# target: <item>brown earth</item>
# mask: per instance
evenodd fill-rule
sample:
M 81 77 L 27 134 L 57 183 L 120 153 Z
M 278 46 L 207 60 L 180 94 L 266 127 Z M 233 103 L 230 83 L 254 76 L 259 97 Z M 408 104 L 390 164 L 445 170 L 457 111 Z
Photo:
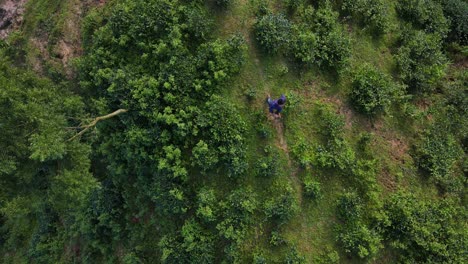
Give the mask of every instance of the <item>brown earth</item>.
M 23 18 L 23 14 L 25 10 L 25 5 L 28 0 L 5 0 L 0 2 L 0 39 L 4 39 L 14 30 L 18 28 L 22 24 Z

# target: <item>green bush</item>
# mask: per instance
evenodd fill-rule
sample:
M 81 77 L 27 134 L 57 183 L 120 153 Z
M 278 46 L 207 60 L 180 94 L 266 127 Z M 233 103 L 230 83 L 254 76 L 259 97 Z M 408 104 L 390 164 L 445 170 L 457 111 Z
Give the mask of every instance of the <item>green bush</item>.
M 233 242 L 241 242 L 246 233 L 246 228 L 252 223 L 254 214 L 258 205 L 256 195 L 249 189 L 237 189 L 232 192 L 225 201 L 220 203 L 221 215 L 222 219 L 216 227 L 222 237 Z
M 295 9 L 299 7 L 304 4 L 305 1 L 303 0 L 283 0 L 283 2 L 284 6 L 290 9 Z
M 314 18 L 315 24 L 314 26 L 319 37 L 319 46 L 318 57 L 319 65 L 323 65 L 338 70 L 343 69 L 348 64 L 348 60 L 351 52 L 350 47 L 350 40 L 344 28 L 338 21 L 338 13 L 333 11 L 330 6 L 326 6 L 317 10 L 315 20 Z
M 215 3 L 219 6 L 225 8 L 229 6 L 232 2 L 232 0 L 215 0 Z
M 396 6 L 398 14 L 405 20 L 410 22 L 419 29 L 422 29 L 428 33 L 433 33 L 443 38 L 446 37 L 449 30 L 449 22 L 445 17 L 441 5 L 434 0 L 398 0 L 397 6 Z
M 182 24 L 182 28 L 187 32 L 187 39 L 194 42 L 203 41 L 209 38 L 210 33 L 213 27 L 213 21 L 208 18 L 209 16 L 207 10 L 200 5 L 194 5 L 190 6 L 184 7 L 182 15 L 184 21 L 186 19 L 186 23 Z
M 343 247 L 346 252 L 351 254 L 360 258 L 370 258 L 376 255 L 383 246 L 381 242 L 381 237 L 374 231 L 368 229 L 364 224 L 356 223 L 349 226 L 345 226 L 342 230 L 338 237 L 339 240 Z
M 410 90 L 414 92 L 420 92 L 425 93 L 432 92 L 435 88 L 436 82 L 442 78 L 445 74 L 447 60 L 441 51 L 441 45 L 440 38 L 433 34 L 426 34 L 420 31 L 411 31 L 403 35 L 402 42 L 402 46 L 398 51 L 396 55 L 397 66 L 401 77 L 404 83 L 409 86 Z
M 264 150 L 265 156 L 258 159 L 256 163 L 255 170 L 257 176 L 262 177 L 273 177 L 277 175 L 278 175 L 280 169 L 278 160 L 280 155 L 277 149 L 271 146 L 268 146 L 264 148 Z
M 341 195 L 338 199 L 338 215 L 339 219 L 345 222 L 357 222 L 362 216 L 364 208 L 362 200 L 356 192 L 346 192 Z
M 296 27 L 294 31 L 294 36 L 293 42 L 291 47 L 293 55 L 299 62 L 307 66 L 311 66 L 319 63 L 318 58 L 318 50 L 319 46 L 318 39 L 317 35 L 310 31 L 304 30 Z
M 338 21 L 338 13 L 333 11 L 330 5 L 325 5 L 316 10 L 309 6 L 299 9 L 298 13 L 298 22 L 293 28 L 291 44 L 288 50 L 289 54 L 295 58 L 300 63 L 309 67 L 314 65 L 327 67 L 336 70 L 341 70 L 346 66 L 350 55 L 350 40 L 346 33 L 343 26 Z
M 289 264 L 306 264 L 305 257 L 301 255 L 300 254 L 296 248 L 297 247 L 293 246 L 288 251 L 286 255 L 284 263 Z
M 344 248 L 346 252 L 351 254 L 360 258 L 371 258 L 377 254 L 379 250 L 383 247 L 381 242 L 382 240 L 381 236 L 373 229 L 366 224 L 368 218 L 367 213 L 368 208 L 366 208 L 363 201 L 356 192 L 345 192 L 338 199 L 337 214 L 341 223 L 338 227 L 338 239 Z
M 186 220 L 180 231 L 174 234 L 165 235 L 158 243 L 158 247 L 162 253 L 160 261 L 162 263 L 214 263 L 214 251 L 215 249 L 213 236 L 207 232 L 196 222 L 192 219 Z
M 374 33 L 378 35 L 383 34 L 388 32 L 390 28 L 390 11 L 389 4 L 384 0 L 344 0 L 343 2 L 342 9 L 349 13 L 354 17 L 361 20 L 364 25 L 369 26 Z
M 350 97 L 353 104 L 357 110 L 364 114 L 371 115 L 375 115 L 384 111 L 392 103 L 393 87 L 390 77 L 379 71 L 375 67 L 365 64 L 358 69 L 353 77 L 352 86 Z
M 321 184 L 318 182 L 310 178 L 306 178 L 304 181 L 304 193 L 305 195 L 313 200 L 318 200 L 322 198 L 323 196 L 323 194 L 321 190 Z
M 414 195 L 406 193 L 398 192 L 390 197 L 385 203 L 384 207 L 387 217 L 382 223 L 382 227 L 384 231 L 385 239 L 389 242 L 389 246 L 395 249 L 399 252 L 400 260 L 405 263 L 466 263 L 466 249 L 468 246 L 468 234 L 466 231 L 466 225 L 460 224 L 460 220 L 465 221 L 467 216 L 466 209 L 462 206 L 455 205 L 454 201 L 444 199 L 428 201 L 424 201 L 417 199 Z
M 239 116 L 239 113 L 231 110 L 235 108 L 231 103 L 227 102 L 222 98 L 218 96 L 213 96 L 210 101 L 206 102 L 205 107 L 205 111 L 198 116 L 197 123 L 202 135 L 206 138 L 206 141 L 211 148 L 208 152 L 215 151 L 207 156 L 211 157 L 208 161 L 213 162 L 217 160 L 226 168 L 229 176 L 239 176 L 246 170 L 247 166 L 245 145 L 245 141 L 243 135 L 246 129 L 246 124 L 243 119 Z
M 444 14 L 450 22 L 449 40 L 457 42 L 462 45 L 468 45 L 468 2 L 461 0 L 438 0 L 442 5 Z
M 255 35 L 257 40 L 262 48 L 269 53 L 273 54 L 281 51 L 289 45 L 291 38 L 291 34 L 292 26 L 288 19 L 284 15 L 280 14 L 275 14 L 269 13 L 258 18 L 254 26 Z
M 296 198 L 292 188 L 289 184 L 285 186 L 275 186 L 275 189 L 277 189 L 274 194 L 273 197 L 266 201 L 264 205 L 264 211 L 267 217 L 275 221 L 279 225 L 287 223 L 299 210 L 297 198 Z
M 196 215 L 202 220 L 206 222 L 211 222 L 215 221 L 218 215 L 218 205 L 216 197 L 213 189 L 208 189 L 204 188 L 200 190 L 199 190 L 197 194 L 198 206 L 197 205 Z
M 434 180 L 441 187 L 446 190 L 453 191 L 459 191 L 463 189 L 463 184 L 460 182 L 462 177 L 454 175 L 453 169 L 455 162 L 457 162 L 462 155 L 462 151 L 453 136 L 449 133 L 445 127 L 434 125 L 430 130 L 426 132 L 421 141 L 416 147 L 416 159 L 417 163 L 422 170 L 429 174 L 430 178 Z
M 274 246 L 278 246 L 281 245 L 286 244 L 287 241 L 285 239 L 278 231 L 272 231 L 271 234 L 269 243 Z

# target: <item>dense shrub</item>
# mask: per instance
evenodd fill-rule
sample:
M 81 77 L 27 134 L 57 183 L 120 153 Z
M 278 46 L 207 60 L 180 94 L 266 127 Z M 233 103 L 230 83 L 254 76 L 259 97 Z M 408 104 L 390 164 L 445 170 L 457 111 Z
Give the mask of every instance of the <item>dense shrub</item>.
M 202 133 L 211 148 L 208 152 L 210 157 L 216 157 L 227 170 L 229 176 L 239 176 L 245 171 L 247 167 L 245 147 L 245 141 L 242 135 L 245 133 L 246 127 L 244 120 L 240 117 L 238 112 L 232 111 L 235 107 L 231 103 L 227 102 L 222 98 L 217 96 L 213 96 L 210 101 L 206 102 L 205 107 L 205 111 L 198 116 L 197 123 Z
M 416 147 L 416 159 L 420 168 L 429 174 L 430 178 L 434 180 L 439 185 L 444 189 L 451 191 L 458 191 L 462 189 L 463 185 L 460 181 L 462 176 L 457 177 L 453 171 L 454 163 L 460 159 L 458 158 L 462 155 L 462 151 L 452 135 L 443 127 L 436 125 L 434 125 L 430 130 L 426 132 L 421 141 Z
M 402 193 L 396 193 L 387 200 L 384 207 L 387 216 L 386 220 L 382 223 L 385 233 L 385 238 L 390 242 L 389 245 L 393 248 L 397 250 L 402 261 L 406 263 L 462 263 L 466 262 L 466 252 L 468 237 L 465 224 L 460 225 L 460 220 L 465 221 L 467 216 L 465 208 L 456 206 L 451 200 L 429 201 L 422 201 L 415 198 L 414 195 Z
M 299 22 L 294 28 L 292 39 L 292 44 L 289 48 L 289 52 L 294 56 L 297 61 L 307 66 L 315 65 L 327 67 L 336 70 L 341 70 L 346 66 L 350 55 L 350 41 L 343 27 L 338 21 L 338 13 L 333 11 L 328 4 L 315 11 L 311 6 L 300 10 L 299 15 Z
M 346 192 L 341 195 L 338 200 L 338 215 L 341 220 L 347 222 L 354 222 L 358 221 L 361 217 L 363 213 L 364 208 L 363 207 L 363 201 L 356 192 Z
M 376 68 L 366 64 L 360 67 L 355 74 L 352 83 L 352 89 L 350 97 L 353 104 L 361 113 L 369 115 L 374 115 L 382 112 L 392 103 L 393 87 L 390 77 L 379 71 Z
M 222 213 L 221 217 L 222 219 L 216 227 L 216 228 L 221 236 L 230 241 L 237 243 L 241 242 L 245 235 L 247 226 L 252 223 L 254 214 L 258 205 L 255 194 L 250 189 L 237 189 L 230 194 L 226 200 L 220 203 L 220 208 Z
M 319 43 L 320 43 L 319 58 L 320 63 L 326 66 L 336 70 L 340 70 L 345 68 L 348 64 L 348 60 L 351 52 L 350 47 L 350 41 L 348 36 L 346 36 L 344 30 L 335 30 L 330 32 L 326 35 L 321 37 Z
M 323 194 L 321 190 L 321 184 L 317 181 L 314 180 L 310 178 L 306 178 L 304 181 L 304 193 L 305 195 L 313 200 L 318 200 L 322 198 Z
M 211 31 L 213 27 L 213 21 L 208 18 L 209 17 L 208 13 L 205 8 L 201 7 L 201 5 L 194 5 L 190 6 L 184 7 L 182 15 L 187 22 L 181 25 L 182 28 L 187 31 L 188 39 L 193 42 L 202 41 L 208 39 Z
M 376 255 L 381 248 L 383 248 L 381 241 L 381 237 L 373 230 L 369 230 L 366 226 L 358 223 L 352 225 L 344 227 L 338 237 L 339 240 L 343 247 L 346 252 L 359 257 L 360 258 L 370 258 Z
M 304 4 L 305 1 L 303 0 L 283 0 L 283 2 L 284 6 L 285 6 L 290 9 L 295 9 L 299 7 L 303 4 Z
M 215 249 L 213 236 L 207 232 L 196 222 L 192 219 L 185 221 L 179 233 L 167 235 L 162 238 L 158 244 L 159 247 L 162 253 L 160 261 L 163 263 L 214 263 L 214 257 Z
M 296 247 L 292 246 L 288 251 L 286 255 L 284 263 L 287 264 L 306 264 L 305 257 L 301 255 L 300 254 L 296 248 Z
M 436 82 L 445 74 L 446 64 L 447 60 L 441 51 L 441 45 L 440 38 L 433 34 L 426 34 L 420 31 L 412 31 L 403 35 L 402 46 L 396 55 L 397 66 L 404 83 L 409 86 L 410 91 L 417 92 L 430 92 L 434 90 Z
M 276 14 L 268 13 L 258 18 L 254 26 L 255 35 L 257 40 L 261 46 L 263 48 L 269 53 L 273 54 L 279 52 L 284 48 L 288 46 L 291 39 L 291 34 L 292 26 L 288 19 L 284 15 L 280 14 Z
M 389 31 L 390 25 L 390 9 L 388 3 L 384 0 L 344 0 L 343 2 L 342 9 L 349 13 L 354 17 L 361 20 L 364 25 L 369 26 L 372 31 L 376 34 L 383 34 Z
M 468 2 L 461 0 L 438 0 L 442 5 L 444 14 L 450 22 L 449 40 L 457 42 L 463 45 L 468 45 Z
M 360 258 L 370 258 L 376 255 L 379 250 L 383 247 L 381 243 L 382 238 L 380 236 L 377 232 L 366 225 L 367 217 L 365 213 L 366 209 L 362 200 L 356 192 L 346 192 L 339 197 L 338 202 L 338 216 L 342 224 L 338 228 L 338 239 L 346 251 L 351 254 Z
M 307 66 L 311 66 L 319 63 L 319 56 L 318 52 L 319 45 L 318 40 L 318 36 L 311 31 L 303 30 L 300 28 L 295 28 L 294 33 L 295 36 L 291 47 L 293 51 L 292 52 L 296 60 L 303 64 Z
M 232 0 L 215 0 L 215 3 L 219 6 L 225 8 L 231 4 L 232 2 Z
M 443 109 L 439 109 L 437 121 L 446 124 L 450 131 L 463 145 L 466 150 L 468 146 L 468 98 L 467 94 L 468 80 L 468 72 L 462 70 L 458 74 L 456 71 L 448 81 L 443 83 L 444 87 L 444 100 Z
M 397 9 L 398 14 L 404 19 L 410 22 L 419 29 L 422 29 L 428 33 L 433 33 L 445 39 L 449 29 L 449 22 L 445 17 L 443 13 L 441 5 L 434 0 L 398 0 Z
M 298 203 L 297 199 L 292 188 L 289 184 L 283 186 L 277 183 L 274 187 L 276 189 L 274 194 L 270 199 L 265 202 L 264 207 L 264 211 L 267 217 L 272 219 L 274 221 L 279 225 L 287 223 L 299 210 Z
M 279 171 L 279 161 L 278 163 L 279 154 L 275 149 L 271 147 L 267 147 L 266 149 L 265 147 L 266 156 L 263 157 L 257 160 L 256 167 L 255 166 L 256 171 L 256 175 L 260 177 L 273 177 L 277 175 L 278 175 Z
M 203 188 L 202 189 L 198 191 L 197 196 L 198 204 L 196 212 L 196 215 L 201 219 L 206 222 L 211 222 L 215 221 L 218 215 L 218 205 L 216 197 L 213 189 L 209 189 Z

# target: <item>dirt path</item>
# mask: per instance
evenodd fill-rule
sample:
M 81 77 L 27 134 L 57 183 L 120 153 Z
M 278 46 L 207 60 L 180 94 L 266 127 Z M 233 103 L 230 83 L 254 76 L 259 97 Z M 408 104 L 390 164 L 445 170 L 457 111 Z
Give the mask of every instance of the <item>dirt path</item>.
M 299 168 L 294 165 L 290 156 L 287 142 L 284 135 L 284 122 L 280 119 L 276 119 L 270 116 L 272 124 L 276 131 L 277 136 L 275 140 L 275 145 L 285 153 L 290 171 L 290 177 L 295 189 L 297 190 L 298 196 L 299 205 L 303 204 L 302 203 L 302 186 L 301 181 L 298 176 Z

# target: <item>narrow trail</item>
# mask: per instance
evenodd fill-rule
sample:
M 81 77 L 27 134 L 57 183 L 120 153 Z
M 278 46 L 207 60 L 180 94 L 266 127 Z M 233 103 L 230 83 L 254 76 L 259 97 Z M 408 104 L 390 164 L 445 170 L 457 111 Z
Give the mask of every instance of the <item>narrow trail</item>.
M 277 133 L 277 135 L 275 145 L 282 150 L 283 150 L 286 156 L 288 164 L 288 166 L 291 170 L 290 177 L 299 195 L 298 196 L 299 203 L 301 206 L 302 202 L 302 186 L 301 181 L 298 176 L 299 168 L 295 167 L 289 154 L 288 144 L 287 143 L 284 134 L 284 125 L 281 119 L 272 119 L 272 123 Z

